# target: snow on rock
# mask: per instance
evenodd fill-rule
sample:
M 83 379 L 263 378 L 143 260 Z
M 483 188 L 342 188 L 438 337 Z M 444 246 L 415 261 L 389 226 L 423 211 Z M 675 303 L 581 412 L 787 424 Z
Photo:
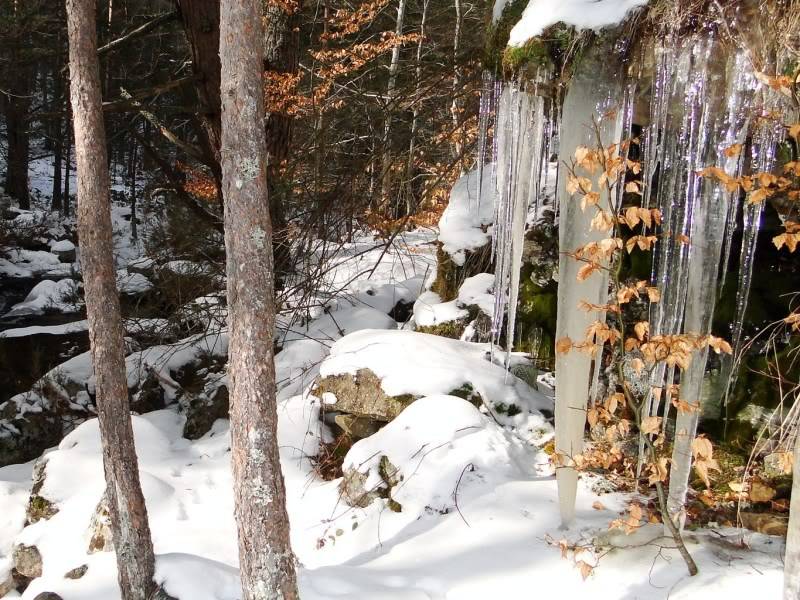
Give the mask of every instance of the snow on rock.
M 439 222 L 439 240 L 442 244 L 443 250 L 450 254 L 456 265 L 463 265 L 466 257 L 466 252 L 482 247 L 491 240 L 491 226 L 494 216 L 494 185 L 491 177 L 486 176 L 483 180 L 480 207 L 478 203 L 478 170 L 473 170 L 460 178 L 452 188 L 448 205 Z
M 145 293 L 149 291 L 153 288 L 152 282 L 143 274 L 136 272 L 129 273 L 124 269 L 117 271 L 116 280 L 118 290 L 121 294 L 128 295 L 137 295 Z
M 494 314 L 494 296 L 492 291 L 494 286 L 495 275 L 490 273 L 481 273 L 465 279 L 459 290 L 458 296 L 458 300 L 462 305 L 467 306 L 476 305 L 485 314 L 490 317 Z
M 389 396 L 409 395 L 420 397 L 449 394 L 457 390 L 475 391 L 495 412 L 507 412 L 509 408 L 515 407 L 514 416 L 495 415 L 514 428 L 521 437 L 532 442 L 544 442 L 552 433 L 552 428 L 539 411 L 552 411 L 552 401 L 528 386 L 525 382 L 506 372 L 503 367 L 489 362 L 487 345 L 456 340 L 417 332 L 396 330 L 392 331 L 364 330 L 347 336 L 338 341 L 320 367 L 320 375 L 324 377 L 345 374 L 356 375 L 360 369 L 370 369 L 381 381 L 381 388 Z
M 432 291 L 427 291 L 420 294 L 413 306 L 414 323 L 419 326 L 427 327 L 466 318 L 470 315 L 466 307 L 475 306 L 490 318 L 494 310 L 494 297 L 492 293 L 495 278 L 494 274 L 483 273 L 466 278 L 460 288 L 456 299 L 444 303 L 438 294 Z
M 43 314 L 47 312 L 74 312 L 78 311 L 82 303 L 78 298 L 79 288 L 78 283 L 71 279 L 63 279 L 58 281 L 46 280 L 40 282 L 30 292 L 23 302 L 14 305 L 10 311 L 4 315 L 5 318 Z
M 0 338 L 16 338 L 34 335 L 50 335 L 57 336 L 83 332 L 88 330 L 88 322 L 84 320 L 77 321 L 59 325 L 47 326 L 33 326 L 9 329 L 0 332 Z
M 76 247 L 71 241 L 67 240 L 61 240 L 57 241 L 52 241 L 50 244 L 50 248 L 51 252 L 67 252 L 74 251 Z
M 356 443 L 346 455 L 343 466 L 346 472 L 355 470 L 366 475 L 365 490 L 374 490 L 386 486 L 383 460 L 388 459 L 394 484 L 390 491 L 392 500 L 399 504 L 406 519 L 411 520 L 431 510 L 442 512 L 455 509 L 453 491 L 468 464 L 472 478 L 480 477 L 485 486 L 509 478 L 535 475 L 532 458 L 522 444 L 464 399 L 447 395 L 423 397 L 410 405 L 394 420 L 375 434 Z M 547 458 L 543 457 L 538 462 L 547 464 Z
M 542 34 L 546 28 L 560 22 L 574 26 L 578 29 L 598 29 L 621 22 L 632 9 L 646 5 L 649 0 L 529 0 L 520 20 L 510 31 L 509 46 L 520 46 L 530 39 Z
M 46 273 L 52 269 L 60 266 L 61 262 L 57 256 L 50 252 L 39 250 L 13 249 L 6 252 L 6 258 L 0 257 L 0 275 L 16 278 L 27 278 L 36 277 Z
M 414 320 L 417 326 L 427 327 L 436 325 L 447 322 L 467 318 L 468 312 L 458 300 L 454 300 L 447 302 L 442 302 L 441 297 L 436 293 L 431 291 L 427 291 L 420 295 L 414 304 L 413 310 Z

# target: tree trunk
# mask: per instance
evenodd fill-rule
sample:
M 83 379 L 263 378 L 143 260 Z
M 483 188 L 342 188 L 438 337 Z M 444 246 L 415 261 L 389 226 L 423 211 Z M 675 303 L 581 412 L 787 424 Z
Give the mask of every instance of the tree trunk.
M 78 230 L 80 242 L 87 315 L 96 385 L 97 410 L 103 451 L 103 459 L 112 532 L 117 559 L 119 585 L 124 600 L 148 600 L 154 592 L 154 556 L 145 503 L 141 488 L 129 410 L 122 323 L 118 293 L 116 289 L 109 193 L 110 189 L 100 91 L 101 87 L 97 50 L 95 0 L 67 0 L 71 90 L 78 178 Z
M 790 505 L 790 514 L 784 563 L 784 600 L 800 600 L 800 473 L 800 435 L 795 442 L 794 455 L 793 480 Z
M 419 38 L 416 51 L 415 64 L 415 87 L 412 122 L 411 126 L 407 166 L 406 171 L 406 185 L 408 186 L 406 214 L 412 214 L 415 208 L 413 189 L 412 185 L 414 170 L 414 160 L 416 140 L 416 136 L 419 123 L 419 109 L 421 93 L 422 73 L 422 53 L 424 41 L 426 33 L 426 23 L 429 0 L 423 0 Z
M 241 580 L 244 600 L 298 599 L 294 558 L 290 548 L 289 527 L 277 442 L 277 420 L 273 342 L 275 314 L 273 276 L 272 236 L 267 194 L 267 148 L 265 130 L 261 125 L 265 117 L 262 76 L 263 33 L 260 0 L 222 0 L 219 53 L 222 65 L 222 160 L 229 322 L 229 373 L 231 385 L 231 444 L 235 506 L 239 539 Z
M 286 217 L 283 208 L 285 204 L 285 196 L 279 198 L 277 191 L 279 187 L 286 191 L 290 186 L 278 186 L 280 173 L 280 165 L 288 156 L 291 145 L 293 117 L 281 111 L 275 111 L 270 107 L 266 107 L 268 112 L 266 121 L 267 159 L 267 178 L 270 214 L 273 227 L 273 247 L 276 277 L 276 283 L 280 286 L 280 278 L 287 273 L 290 265 L 290 243 L 287 237 Z M 299 13 L 302 8 L 302 2 L 290 13 L 290 4 L 273 0 L 265 0 L 263 9 L 265 29 L 264 42 L 264 71 L 280 74 L 296 74 L 299 62 L 299 46 L 298 21 Z
M 220 44 L 219 36 L 220 0 L 176 0 L 176 6 L 179 12 L 191 50 L 193 71 L 199 80 L 196 86 L 201 104 L 200 114 L 208 141 L 208 146 L 214 154 L 213 158 L 219 165 L 220 133 L 220 58 L 218 53 Z
M 381 196 L 382 211 L 388 215 L 391 208 L 392 181 L 391 172 L 392 163 L 391 140 L 392 114 L 394 110 L 395 94 L 399 69 L 400 46 L 396 45 L 392 50 L 389 68 L 389 79 L 387 84 L 386 101 L 386 110 L 382 143 Z M 399 0 L 398 4 L 395 33 L 398 37 L 403 33 L 406 4 L 407 0 Z
M 463 18 L 460 0 L 454 0 L 455 16 L 456 15 L 454 36 L 453 59 L 454 68 L 453 77 L 453 97 L 450 109 L 453 127 L 454 153 L 454 160 L 459 163 L 460 176 L 464 174 L 463 155 L 463 146 L 462 133 L 460 130 L 461 108 L 460 96 L 462 92 L 461 87 L 461 81 L 462 77 L 459 54 L 460 50 L 461 33 Z
M 2 94 L 2 102 L 6 120 L 6 127 L 8 147 L 7 158 L 7 171 L 5 183 L 5 192 L 17 200 L 21 209 L 30 209 L 30 202 L 28 173 L 29 165 L 29 138 L 27 117 L 30 105 L 30 93 L 28 75 L 22 71 L 12 78 L 12 89 L 6 94 Z

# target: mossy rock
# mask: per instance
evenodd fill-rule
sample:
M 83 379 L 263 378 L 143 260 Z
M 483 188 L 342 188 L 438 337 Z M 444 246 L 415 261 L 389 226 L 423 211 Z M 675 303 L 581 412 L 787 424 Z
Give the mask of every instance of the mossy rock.
M 184 425 L 183 436 L 190 440 L 198 439 L 210 431 L 216 419 L 227 419 L 229 415 L 229 391 L 226 385 L 221 385 L 209 394 L 202 394 L 195 396 L 181 398 L 180 402 L 186 416 L 186 421 Z
M 32 486 L 26 510 L 26 520 L 27 524 L 32 524 L 42 520 L 47 520 L 57 513 L 58 509 L 54 503 L 43 496 L 40 493 L 45 481 L 46 473 L 46 466 L 47 462 L 46 458 L 40 458 L 34 465 L 32 477 Z
M 415 330 L 421 333 L 425 333 L 453 339 L 460 339 L 471 320 L 467 318 L 463 318 L 428 326 L 416 326 Z
M 355 376 L 349 374 L 335 375 L 322 378 L 317 383 L 316 394 L 320 396 L 325 393 L 332 393 L 338 401 L 329 408 L 333 411 L 346 413 L 382 422 L 389 422 L 399 415 L 415 398 L 409 394 L 397 396 L 388 396 L 381 387 L 381 380 L 370 369 L 359 369 Z
M 357 468 L 347 469 L 339 485 L 341 496 L 349 506 L 365 508 L 374 501 L 380 498 L 387 499 L 390 510 L 394 512 L 400 512 L 401 508 L 400 504 L 391 498 L 391 490 L 401 482 L 403 478 L 398 469 L 391 462 L 386 455 L 380 457 L 378 470 L 382 481 L 381 484 L 372 489 L 366 489 L 366 482 L 369 474 L 359 472 Z
M 487 244 L 475 250 L 465 252 L 465 259 L 463 265 L 458 265 L 447 252 L 443 250 L 440 242 L 437 248 L 437 266 L 436 277 L 431 286 L 431 290 L 439 295 L 443 303 L 457 298 L 459 290 L 465 279 L 481 273 L 487 272 L 491 264 L 491 246 Z

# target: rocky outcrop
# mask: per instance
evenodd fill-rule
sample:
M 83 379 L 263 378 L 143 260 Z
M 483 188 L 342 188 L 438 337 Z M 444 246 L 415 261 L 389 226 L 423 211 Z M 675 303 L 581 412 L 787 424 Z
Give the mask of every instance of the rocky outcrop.
M 402 481 L 402 476 L 397 469 L 386 456 L 381 456 L 379 466 L 379 472 L 381 479 L 380 484 L 367 488 L 368 473 L 362 473 L 355 467 L 345 469 L 343 477 L 339 485 L 339 490 L 342 498 L 349 506 L 365 508 L 375 500 L 381 498 L 387 499 L 389 508 L 396 512 L 400 512 L 401 506 L 391 498 L 391 490 Z
M 105 552 L 113 550 L 113 536 L 111 528 L 111 521 L 107 498 L 104 494 L 97 506 L 89 524 L 88 535 L 89 539 L 87 553 L 92 554 L 99 552 Z
M 42 575 L 42 569 L 43 565 L 41 553 L 35 545 L 18 544 L 14 548 L 12 554 L 12 559 L 15 572 L 26 579 L 31 580 Z
M 45 480 L 47 459 L 43 457 L 36 462 L 33 469 L 32 480 L 32 487 L 31 492 L 26 510 L 26 524 L 32 524 L 42 520 L 46 520 L 55 515 L 58 511 L 58 507 L 50 500 L 44 497 L 41 493 Z

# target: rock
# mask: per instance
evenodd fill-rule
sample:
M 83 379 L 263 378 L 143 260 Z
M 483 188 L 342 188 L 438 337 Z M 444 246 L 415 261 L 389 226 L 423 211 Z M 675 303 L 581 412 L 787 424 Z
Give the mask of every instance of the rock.
M 354 439 L 363 439 L 375 433 L 379 430 L 381 423 L 371 419 L 348 414 L 341 413 L 336 415 L 334 419 L 335 424 L 341 428 L 347 435 Z
M 184 428 L 183 435 L 188 439 L 198 439 L 207 433 L 217 419 L 226 419 L 229 415 L 229 392 L 226 385 L 220 385 L 211 392 L 189 397 L 182 398 L 181 403 L 187 418 Z
M 50 411 L 44 410 L 37 412 L 19 412 L 13 400 L 0 404 L 0 466 L 27 462 L 37 457 L 46 449 L 58 444 L 62 436 L 62 427 L 61 420 Z
M 71 570 L 66 573 L 64 577 L 68 579 L 79 579 L 84 576 L 88 569 L 88 565 L 84 564 Z
M 32 524 L 42 520 L 47 520 L 57 513 L 58 509 L 53 502 L 44 497 L 40 493 L 44 483 L 47 458 L 41 458 L 34 464 L 32 479 L 33 484 L 26 511 L 26 520 L 27 524 Z
M 34 545 L 29 546 L 23 544 L 19 544 L 13 547 L 12 558 L 14 568 L 17 573 L 28 579 L 33 579 L 42 576 L 42 558 L 38 548 Z
M 350 506 L 364 508 L 379 498 L 389 499 L 389 508 L 395 512 L 399 512 L 401 508 L 399 504 L 391 498 L 391 489 L 397 485 L 402 479 L 397 468 L 392 464 L 386 456 L 381 456 L 379 470 L 382 480 L 381 484 L 370 489 L 365 488 L 368 476 L 354 468 L 346 469 L 339 488 L 342 499 Z
M 347 374 L 330 376 L 323 378 L 318 382 L 316 394 L 320 396 L 325 393 L 332 393 L 336 398 L 336 403 L 332 405 L 331 409 L 342 413 L 346 413 L 385 423 L 391 421 L 403 410 L 414 401 L 414 397 L 408 394 L 397 396 L 388 396 L 382 389 L 380 380 L 370 369 L 360 369 L 355 376 Z
M 108 504 L 106 495 L 104 494 L 97 506 L 90 522 L 89 529 L 89 541 L 87 553 L 92 554 L 99 552 L 105 552 L 113 550 L 113 536 L 111 528 L 111 523 Z
M 52 592 L 42 592 L 35 596 L 33 600 L 63 600 L 63 598 L 57 594 Z
M 5 575 L 5 577 L 0 576 L 0 598 L 4 597 L 16 588 L 16 583 L 14 579 L 11 571 L 9 570 Z
M 50 247 L 50 251 L 57 256 L 60 262 L 65 263 L 73 263 L 76 259 L 76 247 L 70 240 L 60 240 L 58 241 L 51 242 Z

